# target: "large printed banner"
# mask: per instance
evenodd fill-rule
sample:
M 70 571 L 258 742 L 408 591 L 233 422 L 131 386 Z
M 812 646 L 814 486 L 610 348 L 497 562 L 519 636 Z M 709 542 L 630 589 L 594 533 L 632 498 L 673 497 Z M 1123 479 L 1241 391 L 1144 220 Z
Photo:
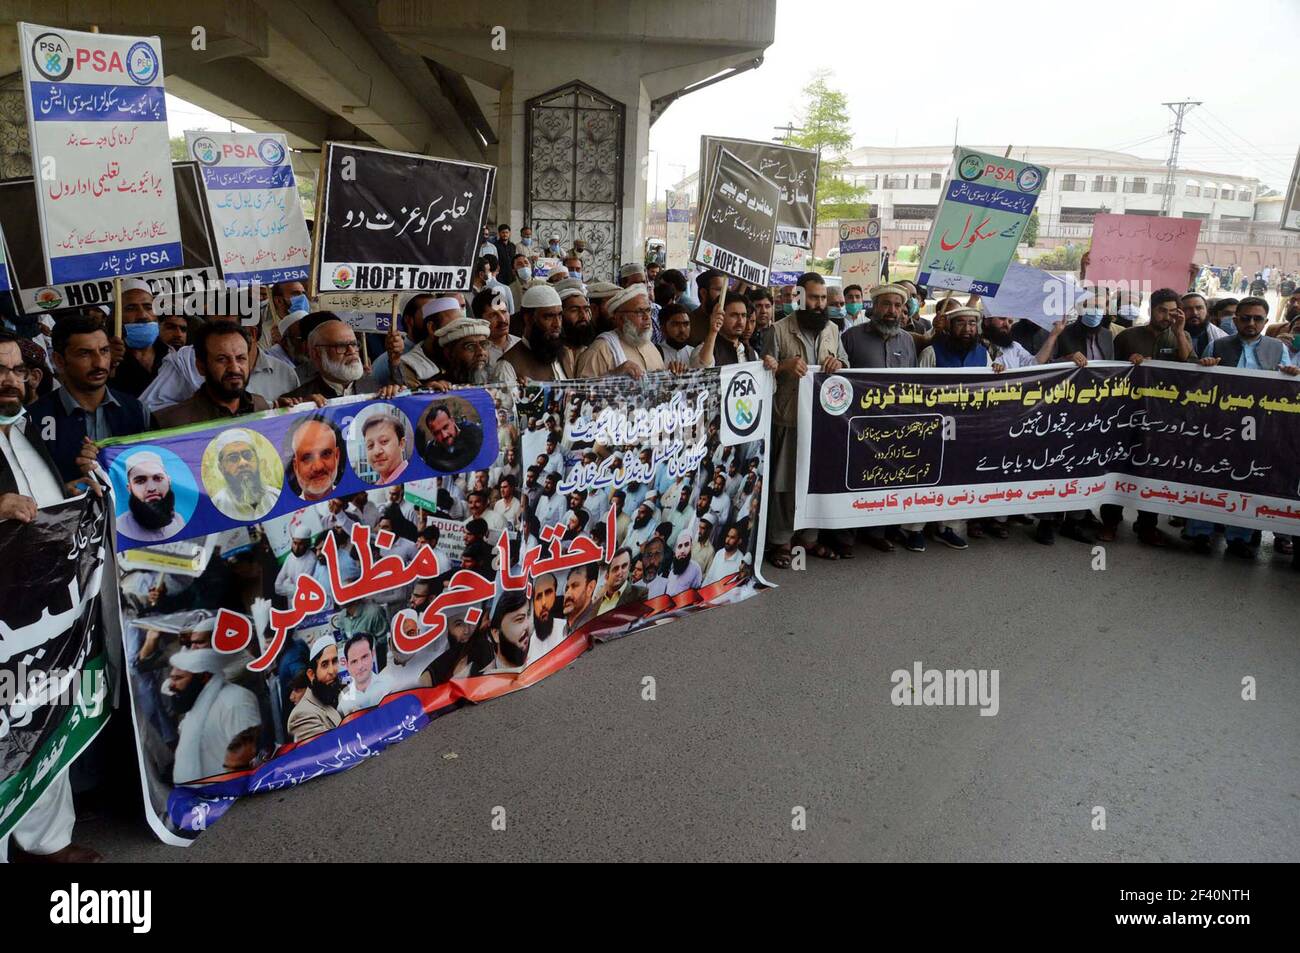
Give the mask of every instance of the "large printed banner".
M 49 786 L 91 742 L 108 719 L 104 644 L 100 619 L 100 589 L 107 552 L 105 508 L 96 496 L 90 494 L 39 510 L 31 524 L 12 519 L 0 521 L 0 551 L 6 555 L 6 569 L 0 576 L 0 843 Z
M 1095 508 L 1100 504 L 1123 504 L 1161 513 L 1292 534 L 1300 529 L 1300 383 L 1279 374 L 1148 361 L 1142 363 L 1092 362 L 1085 367 L 1058 364 L 1001 373 L 956 369 L 865 371 L 807 375 L 801 384 L 796 526 L 837 528 Z
M 19 22 L 19 40 L 34 168 L 41 169 L 37 190 L 47 282 L 57 284 L 179 268 L 183 265 L 180 224 L 171 169 L 160 40 L 156 37 L 121 36 L 53 29 Z
M 758 286 L 767 285 L 773 257 L 779 200 L 779 188 L 727 150 L 722 148 L 713 167 L 713 178 L 700 209 L 700 220 L 690 260 L 713 269 Z
M 10 263 L 20 310 L 28 314 L 93 305 L 113 306 L 113 275 L 47 285 L 37 195 L 32 176 L 0 182 L 0 224 L 9 246 Z M 199 287 L 210 287 L 220 282 L 222 275 L 216 264 L 215 241 L 197 165 L 193 162 L 172 163 L 172 175 L 180 218 L 180 232 L 186 268 L 178 271 L 151 272 L 135 275 L 150 284 L 156 294 L 186 294 Z
M 1039 166 L 956 147 L 942 199 L 920 261 L 918 283 L 930 287 L 995 296 L 1030 216 L 1049 169 Z
M 309 276 L 310 242 L 285 136 L 281 134 L 186 131 L 186 151 L 200 164 L 208 205 L 212 215 L 224 279 L 242 284 L 257 282 L 265 284 L 297 279 L 304 280 Z
M 332 142 L 326 144 L 324 184 L 320 187 L 317 286 L 321 292 L 431 292 L 468 289 L 494 184 L 496 168 L 490 166 Z
M 818 177 L 819 155 L 818 151 L 758 141 L 708 136 L 702 136 L 701 143 L 699 207 L 703 210 L 707 190 L 712 179 L 720 149 L 726 149 L 760 175 L 774 182 L 780 191 L 780 207 L 776 227 L 776 242 L 806 249 L 812 249 L 816 212 L 816 189 Z
M 148 814 L 155 832 L 168 843 L 187 844 L 243 795 L 286 788 L 358 764 L 465 701 L 479 702 L 528 686 L 570 663 L 597 639 L 615 638 L 701 608 L 746 598 L 766 586 L 755 566 L 762 551 L 771 377 L 758 363 L 641 380 L 565 381 L 511 390 L 484 388 L 335 401 L 320 409 L 279 411 L 107 444 L 100 456 L 115 496 L 122 631 Z

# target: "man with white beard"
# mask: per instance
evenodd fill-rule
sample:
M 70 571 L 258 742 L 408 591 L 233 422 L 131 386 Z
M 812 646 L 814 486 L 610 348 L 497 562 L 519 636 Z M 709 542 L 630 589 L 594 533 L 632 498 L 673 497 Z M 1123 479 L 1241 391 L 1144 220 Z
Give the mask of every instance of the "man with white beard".
M 646 372 L 665 370 L 663 358 L 659 350 L 652 342 L 652 311 L 648 292 L 644 284 L 633 284 L 609 298 L 607 307 L 614 330 L 601 333 L 579 359 L 576 376 L 580 378 L 595 378 L 613 375 L 626 375 L 639 380 Z
M 307 350 L 316 373 L 301 385 L 283 395 L 284 403 L 314 401 L 320 403 L 327 399 L 367 392 L 372 388 L 358 387 L 358 383 L 366 374 L 360 355 L 360 348 L 354 330 L 342 320 L 330 318 L 317 325 L 307 337 Z M 380 391 L 380 397 L 387 398 L 400 389 L 393 385 L 388 385 Z
M 252 691 L 225 681 L 224 660 L 213 648 L 181 649 L 170 658 L 171 671 L 163 693 L 171 697 L 173 709 L 181 716 L 173 770 L 173 783 L 183 784 L 220 774 L 250 767 L 257 752 L 257 736 L 261 728 L 261 718 L 256 697 Z

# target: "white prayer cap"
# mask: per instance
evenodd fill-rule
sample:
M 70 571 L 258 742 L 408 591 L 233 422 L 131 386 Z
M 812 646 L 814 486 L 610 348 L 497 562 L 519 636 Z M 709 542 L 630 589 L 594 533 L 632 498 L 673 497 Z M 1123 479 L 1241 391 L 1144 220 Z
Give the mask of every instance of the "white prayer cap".
M 676 543 L 680 544 L 683 542 L 691 542 L 692 538 L 692 534 L 690 528 L 688 527 L 681 530 L 676 538 Z
M 296 310 L 290 312 L 283 318 L 279 321 L 278 326 L 281 336 L 285 334 L 296 324 L 310 313 L 304 310 Z
M 570 287 L 561 288 L 559 292 L 559 297 L 563 300 L 571 297 L 580 296 L 585 296 L 586 292 L 584 288 L 580 287 Z
M 39 325 L 47 332 L 52 332 L 56 323 L 55 318 L 51 315 L 47 314 L 43 314 L 37 318 Z M 103 313 L 108 314 L 107 309 L 99 308 Z
M 521 303 L 521 308 L 531 309 L 535 308 L 561 306 L 561 297 L 555 286 L 548 284 L 536 284 L 529 287 L 524 293 Z
M 556 267 L 550 271 L 546 279 L 549 284 L 555 284 L 567 278 L 569 274 L 567 269 L 563 267 Z
M 978 309 L 967 307 L 958 307 L 945 312 L 944 317 L 950 320 L 957 317 L 973 317 L 977 319 L 981 318 L 981 313 Z
M 644 275 L 645 271 L 644 265 L 634 262 L 629 262 L 621 265 L 619 272 L 620 277 L 624 278 L 639 274 Z
M 316 638 L 311 644 L 309 650 L 309 660 L 316 660 L 328 647 L 336 645 L 335 637 L 330 633 L 324 633 Z
M 878 285 L 871 289 L 870 296 L 874 302 L 875 297 L 885 294 L 893 294 L 897 295 L 905 302 L 910 296 L 909 290 L 900 284 L 895 283 Z
M 611 296 L 607 304 L 607 312 L 612 315 L 622 306 L 633 300 L 636 296 L 643 296 L 649 299 L 649 293 L 644 283 L 635 283 Z
M 610 282 L 596 281 L 588 284 L 588 297 L 593 300 L 607 298 L 618 293 L 622 290 L 619 286 Z
M 304 525 L 300 523 L 293 527 L 291 534 L 291 538 L 295 540 L 301 540 L 310 539 L 312 535 L 311 531 Z
M 224 662 L 219 653 L 210 648 L 191 648 L 177 651 L 169 660 L 169 667 L 192 673 L 204 673 L 219 674 L 224 671 Z
M 490 325 L 487 321 L 466 317 L 461 317 L 454 320 L 436 332 L 435 337 L 440 345 L 446 346 L 465 337 L 476 336 L 488 337 L 490 333 Z
M 255 446 L 253 436 L 249 431 L 239 428 L 231 428 L 221 433 L 216 439 L 213 444 L 215 452 L 219 454 L 228 446 L 233 443 L 240 442 L 248 444 L 250 447 Z
M 216 616 L 208 616 L 193 626 L 190 631 L 194 633 L 214 632 L 216 624 Z
M 152 451 L 138 451 L 126 459 L 126 472 L 129 478 L 132 471 L 139 469 L 152 473 L 167 473 L 164 464 L 160 456 Z
M 575 289 L 585 294 L 586 290 L 586 285 L 579 279 L 570 277 L 561 280 L 555 283 L 554 287 L 563 299 L 565 290 L 566 291 Z
M 421 309 L 421 318 L 426 320 L 434 315 L 447 311 L 454 310 L 460 310 L 460 306 L 455 298 L 435 298 L 425 304 Z
M 123 295 L 130 291 L 143 291 L 151 295 L 154 294 L 148 283 L 143 280 L 136 278 L 128 278 L 121 281 L 121 290 Z

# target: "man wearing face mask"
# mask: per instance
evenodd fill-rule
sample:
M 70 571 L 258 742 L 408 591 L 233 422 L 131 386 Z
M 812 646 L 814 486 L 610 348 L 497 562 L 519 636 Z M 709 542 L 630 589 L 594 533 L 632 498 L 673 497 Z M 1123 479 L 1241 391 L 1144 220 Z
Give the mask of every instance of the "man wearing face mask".
M 909 298 L 906 304 L 906 313 L 902 322 L 903 329 L 923 335 L 933 331 L 932 322 L 920 314 L 924 301 L 924 295 L 916 284 L 908 280 L 900 280 L 897 284 L 901 285 L 909 290 Z
M 857 284 L 850 284 L 844 288 L 845 310 L 845 330 L 865 321 L 866 317 L 865 297 L 862 287 Z
M 1107 327 L 1105 311 L 1094 295 L 1082 300 L 1077 306 L 1077 319 L 1071 322 L 1064 320 L 1055 323 L 1040 353 L 1040 363 L 1071 361 L 1082 367 L 1090 360 L 1114 360 L 1114 336 Z
M 115 364 L 112 383 L 115 389 L 137 399 L 156 377 L 170 349 L 159 337 L 160 328 L 153 304 L 153 295 L 147 283 L 139 279 L 124 279 L 122 285 L 123 340 L 113 339 Z
M 846 326 L 845 294 L 843 289 L 839 286 L 827 284 L 827 309 L 829 318 L 842 333 Z
M 1226 335 L 1230 336 L 1236 333 L 1234 318 L 1239 302 L 1237 298 L 1227 297 L 1214 300 L 1210 308 L 1210 320 Z
M 798 542 L 819 558 L 836 559 L 842 555 L 816 539 L 816 530 L 805 529 L 796 532 L 794 528 L 794 503 L 797 462 L 798 381 L 809 371 L 809 365 L 820 364 L 823 372 L 834 373 L 846 366 L 848 362 L 838 331 L 827 315 L 825 281 L 819 273 L 807 272 L 799 278 L 803 308 L 776 321 L 765 336 L 763 354 L 776 362 L 776 391 L 773 404 L 772 449 L 771 461 L 773 498 L 768 510 L 769 562 L 778 568 L 790 568 L 792 555 L 791 542 Z
M 1197 292 L 1191 292 L 1182 296 L 1180 304 L 1185 317 L 1185 324 L 1184 328 L 1192 343 L 1193 355 L 1204 355 L 1211 343 L 1221 337 L 1225 336 L 1225 332 L 1209 320 L 1208 304 L 1204 296 Z

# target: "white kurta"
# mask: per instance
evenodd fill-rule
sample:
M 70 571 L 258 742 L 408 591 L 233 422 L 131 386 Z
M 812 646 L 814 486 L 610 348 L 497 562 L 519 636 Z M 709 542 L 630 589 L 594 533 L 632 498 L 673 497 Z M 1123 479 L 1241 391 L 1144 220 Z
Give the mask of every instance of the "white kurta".
M 220 676 L 214 676 L 204 688 L 194 706 L 181 720 L 173 777 L 174 783 L 181 784 L 220 774 L 227 770 L 224 765 L 228 745 L 243 731 L 261 725 L 261 717 L 255 694 L 247 689 L 225 682 Z

